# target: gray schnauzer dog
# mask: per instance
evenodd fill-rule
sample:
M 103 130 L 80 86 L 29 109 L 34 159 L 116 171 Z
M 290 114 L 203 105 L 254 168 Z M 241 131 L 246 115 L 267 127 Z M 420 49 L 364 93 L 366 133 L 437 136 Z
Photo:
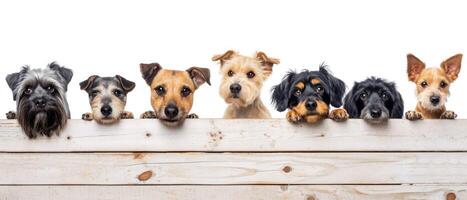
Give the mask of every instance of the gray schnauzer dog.
M 59 134 L 66 124 L 66 120 L 70 118 L 70 113 L 66 97 L 67 87 L 73 76 L 73 72 L 69 69 L 61 66 L 53 62 L 43 69 L 32 69 L 28 66 L 24 66 L 19 73 L 10 74 L 5 78 L 13 93 L 13 98 L 17 103 L 17 113 L 11 112 L 7 113 L 7 119 L 17 119 L 19 124 L 26 135 L 30 138 L 34 138 L 40 135 L 45 135 L 49 137 L 53 134 Z
M 88 94 L 92 112 L 83 114 L 81 119 L 90 121 L 94 119 L 97 122 L 101 124 L 109 124 L 117 122 L 120 119 L 133 119 L 134 117 L 131 112 L 124 111 L 127 99 L 127 94 L 135 88 L 135 83 L 124 78 L 118 75 L 114 77 L 100 77 L 96 75 L 92 75 L 86 80 L 81 82 L 80 85 L 81 90 L 85 90 Z

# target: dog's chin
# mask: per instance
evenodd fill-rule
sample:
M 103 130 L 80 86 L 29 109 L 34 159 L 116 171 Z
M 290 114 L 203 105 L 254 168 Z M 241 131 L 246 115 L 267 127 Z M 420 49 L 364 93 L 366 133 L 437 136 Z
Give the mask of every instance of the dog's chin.
M 383 114 L 381 117 L 375 118 L 370 115 L 370 114 L 364 114 L 360 117 L 363 119 L 367 122 L 373 124 L 378 124 L 385 123 L 387 122 L 389 118 L 388 116 Z
M 181 117 L 181 118 L 174 119 L 160 118 L 159 119 L 162 123 L 163 124 L 166 126 L 171 127 L 175 127 L 179 126 L 184 123 L 185 118 Z
M 110 117 L 106 117 L 102 118 L 96 118 L 94 119 L 97 123 L 102 124 L 113 124 L 119 121 L 119 119 L 118 118 Z
M 23 130 L 29 138 L 34 138 L 40 135 L 45 135 L 49 137 L 53 134 L 58 134 L 61 129 L 65 126 L 67 117 L 64 110 L 56 109 L 42 109 L 40 110 L 31 110 L 27 112 L 22 112 L 18 113 L 18 120 Z

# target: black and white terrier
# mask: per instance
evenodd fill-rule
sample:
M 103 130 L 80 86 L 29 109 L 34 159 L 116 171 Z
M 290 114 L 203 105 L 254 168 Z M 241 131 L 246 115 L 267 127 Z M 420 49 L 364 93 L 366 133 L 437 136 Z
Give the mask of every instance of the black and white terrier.
M 69 69 L 61 66 L 53 62 L 43 69 L 32 69 L 28 66 L 24 66 L 19 73 L 10 74 L 5 78 L 13 93 L 13 98 L 17 104 L 17 113 L 11 112 L 7 113 L 7 119 L 17 119 L 24 133 L 30 138 L 34 138 L 40 135 L 45 135 L 49 137 L 53 134 L 58 134 L 64 127 L 67 121 L 70 117 L 70 113 L 66 97 L 67 87 L 73 76 L 73 72 Z

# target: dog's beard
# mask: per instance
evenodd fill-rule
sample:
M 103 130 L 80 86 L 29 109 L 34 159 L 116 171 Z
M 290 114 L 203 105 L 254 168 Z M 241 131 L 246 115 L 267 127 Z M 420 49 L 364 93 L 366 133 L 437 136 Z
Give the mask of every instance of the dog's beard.
M 447 101 L 447 94 L 444 94 L 432 89 L 427 89 L 422 92 L 418 94 L 417 93 L 417 98 L 418 102 L 421 106 L 422 107 L 427 110 L 432 111 L 442 110 L 444 108 Z M 433 105 L 430 100 L 430 99 L 432 95 L 436 95 L 440 96 L 440 100 L 438 104 L 437 105 Z
M 220 88 L 220 94 L 224 99 L 227 104 L 231 104 L 238 107 L 247 107 L 253 104 L 260 96 L 260 94 L 261 88 L 251 88 L 255 86 L 246 85 L 242 85 L 242 91 L 238 94 L 232 94 L 227 86 L 231 86 L 230 85 L 226 85 L 226 86 Z
M 52 105 L 48 105 L 45 109 L 36 109 L 26 100 L 20 100 L 18 105 L 18 109 L 17 118 L 19 123 L 26 135 L 30 138 L 34 138 L 40 135 L 45 135 L 49 137 L 54 133 L 58 134 L 61 129 L 65 126 L 67 118 L 67 114 L 65 108 L 61 105 L 56 103 L 52 103 Z
M 363 109 L 362 110 L 360 117 L 360 118 L 365 120 L 366 121 L 370 123 L 374 123 L 375 124 L 387 122 L 389 118 L 389 110 L 384 107 L 380 108 L 382 109 L 381 116 L 377 118 L 373 118 L 371 115 L 369 107 L 368 106 Z

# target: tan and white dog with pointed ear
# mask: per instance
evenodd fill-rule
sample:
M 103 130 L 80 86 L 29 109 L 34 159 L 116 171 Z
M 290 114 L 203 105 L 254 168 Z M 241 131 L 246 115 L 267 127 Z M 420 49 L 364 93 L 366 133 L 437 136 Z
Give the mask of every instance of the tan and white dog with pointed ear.
M 271 117 L 270 113 L 261 100 L 260 96 L 263 83 L 270 75 L 274 64 L 279 64 L 279 59 L 268 57 L 264 52 L 258 52 L 252 57 L 240 55 L 231 49 L 223 54 L 213 56 L 212 61 L 220 61 L 222 78 L 220 89 L 220 95 L 228 105 L 223 118 L 257 118 L 262 119 Z
M 457 116 L 455 112 L 446 110 L 447 97 L 449 96 L 449 90 L 450 84 L 454 82 L 458 77 L 461 68 L 462 54 L 455 55 L 442 62 L 440 68 L 425 68 L 425 64 L 419 59 L 411 54 L 407 54 L 407 61 L 408 64 L 407 69 L 409 80 L 415 83 L 417 88 L 416 91 L 418 102 L 415 111 L 410 111 L 406 112 L 406 118 L 410 120 L 429 119 L 455 119 Z

